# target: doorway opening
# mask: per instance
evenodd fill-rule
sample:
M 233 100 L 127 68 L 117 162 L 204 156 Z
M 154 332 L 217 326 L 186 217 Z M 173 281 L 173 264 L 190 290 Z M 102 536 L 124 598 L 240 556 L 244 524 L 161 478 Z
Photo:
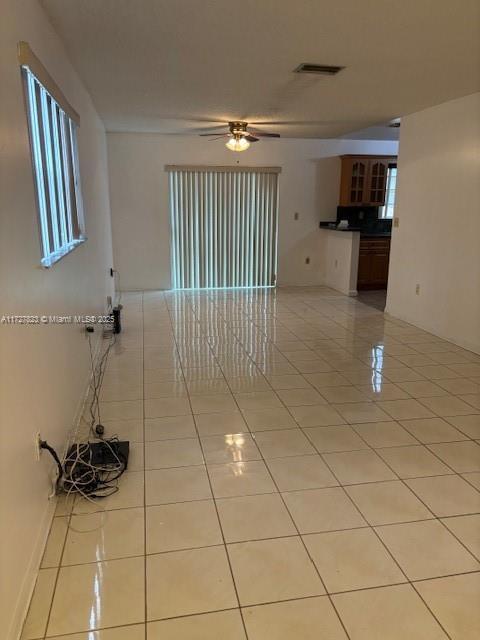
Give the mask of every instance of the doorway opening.
M 383 165 L 384 171 L 381 178 L 376 178 L 375 186 L 382 189 L 384 203 L 378 207 L 372 208 L 376 219 L 361 230 L 360 239 L 357 288 L 361 301 L 368 305 L 383 311 L 385 307 L 388 284 L 392 224 L 394 215 L 397 175 L 397 164 L 395 160 Z

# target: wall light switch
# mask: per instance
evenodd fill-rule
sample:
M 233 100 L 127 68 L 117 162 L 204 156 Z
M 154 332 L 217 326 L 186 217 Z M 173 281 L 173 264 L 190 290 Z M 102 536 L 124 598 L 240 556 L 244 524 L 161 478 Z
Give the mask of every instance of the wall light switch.
M 299 218 L 299 214 L 300 213 L 296 212 L 294 214 L 294 220 L 298 220 Z
M 310 257 L 306 257 L 305 262 L 305 264 L 310 264 Z
M 399 227 L 399 219 L 398 217 L 394 217 L 393 224 L 394 227 Z
M 420 284 L 416 284 L 415 291 L 416 295 L 420 295 Z

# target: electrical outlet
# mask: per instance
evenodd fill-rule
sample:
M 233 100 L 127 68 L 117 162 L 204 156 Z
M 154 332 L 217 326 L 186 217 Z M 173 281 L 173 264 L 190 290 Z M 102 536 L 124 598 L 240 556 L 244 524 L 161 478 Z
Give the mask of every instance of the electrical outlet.
M 41 433 L 37 432 L 34 437 L 35 460 L 38 461 L 40 460 L 41 454 L 43 450 L 40 446 L 41 440 L 42 442 Z
M 399 227 L 399 219 L 398 217 L 394 217 L 393 222 L 393 226 L 395 227 Z
M 416 295 L 420 295 L 420 284 L 416 284 L 415 291 Z

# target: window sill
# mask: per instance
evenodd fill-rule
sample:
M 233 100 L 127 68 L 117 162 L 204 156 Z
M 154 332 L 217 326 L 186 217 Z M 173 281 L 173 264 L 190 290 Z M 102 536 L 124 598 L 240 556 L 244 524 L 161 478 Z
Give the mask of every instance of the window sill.
M 46 257 L 41 260 L 41 266 L 48 269 L 83 243 L 87 240 L 86 236 L 81 238 L 73 241 L 56 252 L 52 253 Z

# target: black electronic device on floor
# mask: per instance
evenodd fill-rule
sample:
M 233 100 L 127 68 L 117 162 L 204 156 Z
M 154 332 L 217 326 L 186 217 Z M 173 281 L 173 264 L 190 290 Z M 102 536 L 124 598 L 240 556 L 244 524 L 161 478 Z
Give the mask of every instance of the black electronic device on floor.
M 119 461 L 124 465 L 125 471 L 128 467 L 129 449 L 129 441 L 120 441 L 112 440 L 110 441 L 90 442 L 90 443 L 78 445 L 75 444 L 71 446 L 67 454 L 66 461 L 75 460 L 87 463 L 97 467 L 107 467 L 111 465 L 118 465 Z
M 98 442 L 90 443 L 90 446 L 92 454 L 92 464 L 96 466 L 105 466 L 118 464 L 118 458 L 124 465 L 126 470 L 128 466 L 129 450 L 129 441 L 102 441 Z
M 121 441 L 113 439 L 96 442 L 81 443 L 72 445 L 69 449 L 64 463 L 63 486 L 67 492 L 75 491 L 91 497 L 106 497 L 109 490 L 118 490 L 117 486 L 112 484 L 124 473 L 128 466 L 129 450 L 129 441 Z

